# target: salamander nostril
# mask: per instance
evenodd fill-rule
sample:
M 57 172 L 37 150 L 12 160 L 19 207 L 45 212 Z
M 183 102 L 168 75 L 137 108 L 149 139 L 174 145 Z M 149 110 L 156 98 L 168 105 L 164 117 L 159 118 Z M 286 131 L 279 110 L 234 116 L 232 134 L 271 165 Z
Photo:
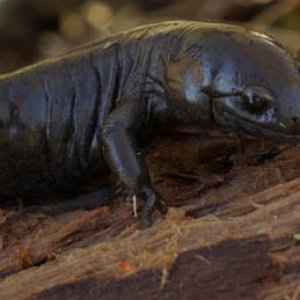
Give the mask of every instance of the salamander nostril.
M 299 118 L 295 116 L 293 118 L 292 116 L 292 120 L 295 124 L 296 123 L 299 121 Z

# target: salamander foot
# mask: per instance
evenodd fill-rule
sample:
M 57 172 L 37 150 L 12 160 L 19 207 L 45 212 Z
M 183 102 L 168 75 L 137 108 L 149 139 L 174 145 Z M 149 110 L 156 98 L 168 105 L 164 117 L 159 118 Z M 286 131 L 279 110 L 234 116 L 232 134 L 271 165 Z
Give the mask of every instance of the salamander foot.
M 152 223 L 152 218 L 151 216 L 153 211 L 155 207 L 156 206 L 159 211 L 163 214 L 166 214 L 168 210 L 166 203 L 162 200 L 160 196 L 150 188 L 145 188 L 147 189 L 143 189 L 142 193 L 140 195 L 145 201 L 145 203 L 142 209 L 141 214 L 141 219 L 142 227 L 145 228 L 150 227 Z

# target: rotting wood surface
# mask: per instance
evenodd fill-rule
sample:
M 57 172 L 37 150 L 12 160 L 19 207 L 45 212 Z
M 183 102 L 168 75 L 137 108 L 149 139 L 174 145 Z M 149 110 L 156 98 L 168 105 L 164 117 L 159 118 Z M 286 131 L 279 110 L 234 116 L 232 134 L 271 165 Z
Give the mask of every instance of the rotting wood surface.
M 228 139 L 210 140 L 176 135 L 156 141 L 148 151 L 147 160 L 155 185 L 170 205 L 169 214 L 164 218 L 155 211 L 153 227 L 139 231 L 139 224 L 132 215 L 131 207 L 123 203 L 120 196 L 109 205 L 86 211 L 78 210 L 49 216 L 38 210 L 17 214 L 7 211 L 1 216 L 0 255 L 0 299 L 120 299 L 235 299 L 294 300 L 300 299 L 300 246 L 292 236 L 300 232 L 300 146 Z

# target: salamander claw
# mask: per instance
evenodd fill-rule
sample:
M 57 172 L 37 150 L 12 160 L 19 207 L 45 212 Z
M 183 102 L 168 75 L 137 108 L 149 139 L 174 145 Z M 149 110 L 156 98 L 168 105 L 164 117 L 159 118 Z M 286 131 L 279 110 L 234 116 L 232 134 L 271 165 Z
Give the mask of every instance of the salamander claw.
M 142 209 L 141 213 L 141 217 L 142 227 L 145 228 L 150 227 L 152 223 L 152 218 L 151 216 L 155 206 L 156 206 L 159 211 L 163 214 L 166 214 L 168 210 L 166 203 L 162 200 L 160 196 L 150 188 L 144 188 L 140 195 L 145 201 L 145 203 Z
M 167 214 L 168 210 L 167 204 L 166 204 L 164 200 L 159 197 L 158 197 L 156 202 L 156 206 L 157 208 L 160 212 L 160 213 L 164 215 Z

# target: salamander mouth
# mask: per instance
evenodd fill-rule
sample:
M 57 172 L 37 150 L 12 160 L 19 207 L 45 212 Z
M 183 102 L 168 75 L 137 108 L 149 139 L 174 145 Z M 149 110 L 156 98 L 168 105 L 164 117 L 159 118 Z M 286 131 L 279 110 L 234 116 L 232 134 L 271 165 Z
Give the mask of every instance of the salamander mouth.
M 260 125 L 238 117 L 234 115 L 227 112 L 226 113 L 230 119 L 229 126 L 226 128 L 231 128 L 231 130 L 237 132 L 238 132 L 240 136 L 242 131 L 243 132 L 252 136 L 256 138 L 265 138 L 279 140 L 283 142 L 295 142 L 300 141 L 300 134 L 288 134 L 278 131 L 266 128 Z M 214 120 L 217 124 L 225 126 L 223 125 L 225 124 L 221 124 L 216 116 L 214 116 Z

